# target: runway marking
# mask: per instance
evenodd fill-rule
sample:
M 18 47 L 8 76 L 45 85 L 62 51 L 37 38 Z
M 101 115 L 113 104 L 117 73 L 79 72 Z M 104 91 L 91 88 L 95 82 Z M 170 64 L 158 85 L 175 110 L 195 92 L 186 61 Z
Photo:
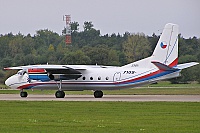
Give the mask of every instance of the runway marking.
M 53 95 L 37 95 L 31 94 L 26 98 L 22 98 L 18 95 L 20 94 L 0 94 L 0 101 L 4 100 L 5 101 L 120 101 L 135 102 L 139 102 L 158 101 L 165 101 L 184 102 L 200 102 L 200 95 L 104 95 L 103 98 L 94 98 L 93 95 L 66 95 L 65 98 L 55 98 L 55 96 Z

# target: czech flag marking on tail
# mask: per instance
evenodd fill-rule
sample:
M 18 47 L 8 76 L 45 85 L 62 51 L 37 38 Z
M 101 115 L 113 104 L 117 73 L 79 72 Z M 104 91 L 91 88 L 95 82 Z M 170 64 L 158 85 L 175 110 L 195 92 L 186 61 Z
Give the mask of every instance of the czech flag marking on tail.
M 160 42 L 162 43 L 160 44 L 161 48 L 165 49 L 167 46 L 168 45 L 164 42 Z

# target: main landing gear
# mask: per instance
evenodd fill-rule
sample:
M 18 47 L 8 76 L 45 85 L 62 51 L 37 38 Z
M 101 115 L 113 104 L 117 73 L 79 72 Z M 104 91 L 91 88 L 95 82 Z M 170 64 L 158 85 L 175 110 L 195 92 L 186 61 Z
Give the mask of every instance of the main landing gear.
M 65 96 L 65 92 L 61 90 L 57 90 L 59 91 L 56 91 L 55 96 L 57 98 L 64 98 Z
M 61 90 L 58 90 L 58 92 L 57 90 L 55 94 L 56 98 L 64 98 L 65 96 L 65 92 Z M 94 92 L 94 97 L 97 98 L 102 98 L 103 96 L 103 92 L 99 90 Z
M 56 90 L 55 97 L 58 98 L 64 98 L 65 97 L 65 93 L 66 92 L 62 91 L 62 80 L 60 80 L 60 84 L 58 86 L 59 90 L 57 92 Z
M 94 93 L 94 97 L 97 98 L 102 98 L 103 96 L 103 92 L 99 90 L 96 90 Z
M 55 94 L 56 98 L 64 98 L 65 96 L 65 92 L 61 90 L 58 90 L 58 92 L 57 90 Z M 94 93 L 94 97 L 97 98 L 102 98 L 103 96 L 103 92 L 98 90 L 99 91 L 95 91 Z

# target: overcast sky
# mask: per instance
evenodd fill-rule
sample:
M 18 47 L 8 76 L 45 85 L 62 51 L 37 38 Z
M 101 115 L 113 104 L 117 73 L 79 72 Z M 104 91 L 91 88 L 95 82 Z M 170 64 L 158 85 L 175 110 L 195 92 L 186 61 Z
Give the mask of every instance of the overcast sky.
M 122 34 L 127 31 L 133 33 L 143 32 L 147 35 L 152 35 L 152 33 L 156 33 L 157 35 L 161 32 L 163 28 L 166 23 L 175 23 L 179 25 L 179 30 L 183 37 L 187 38 L 195 36 L 199 38 L 200 36 L 200 0 L 0 0 L 0 34 L 6 34 L 11 32 L 14 34 L 21 33 L 25 35 L 29 34 L 34 35 L 37 30 L 47 29 L 51 30 L 60 34 L 66 23 L 62 19 L 63 15 L 71 14 L 72 21 L 76 21 L 80 24 L 79 28 L 83 31 L 83 25 L 84 21 L 92 21 L 95 29 L 99 29 L 101 31 L 101 35 L 107 34 L 118 33 Z

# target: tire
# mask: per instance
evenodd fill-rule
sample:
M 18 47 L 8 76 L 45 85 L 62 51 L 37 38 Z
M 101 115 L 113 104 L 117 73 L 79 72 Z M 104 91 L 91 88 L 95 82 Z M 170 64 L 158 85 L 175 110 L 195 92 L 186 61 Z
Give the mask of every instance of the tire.
M 27 97 L 28 95 L 28 93 L 26 92 L 22 92 L 24 91 L 20 92 L 20 96 L 23 97 Z
M 94 97 L 97 98 L 102 98 L 103 96 L 103 92 L 98 90 L 99 91 L 95 91 L 94 93 Z
M 64 98 L 65 96 L 65 95 L 64 91 L 58 91 L 55 93 L 55 97 L 58 98 Z

